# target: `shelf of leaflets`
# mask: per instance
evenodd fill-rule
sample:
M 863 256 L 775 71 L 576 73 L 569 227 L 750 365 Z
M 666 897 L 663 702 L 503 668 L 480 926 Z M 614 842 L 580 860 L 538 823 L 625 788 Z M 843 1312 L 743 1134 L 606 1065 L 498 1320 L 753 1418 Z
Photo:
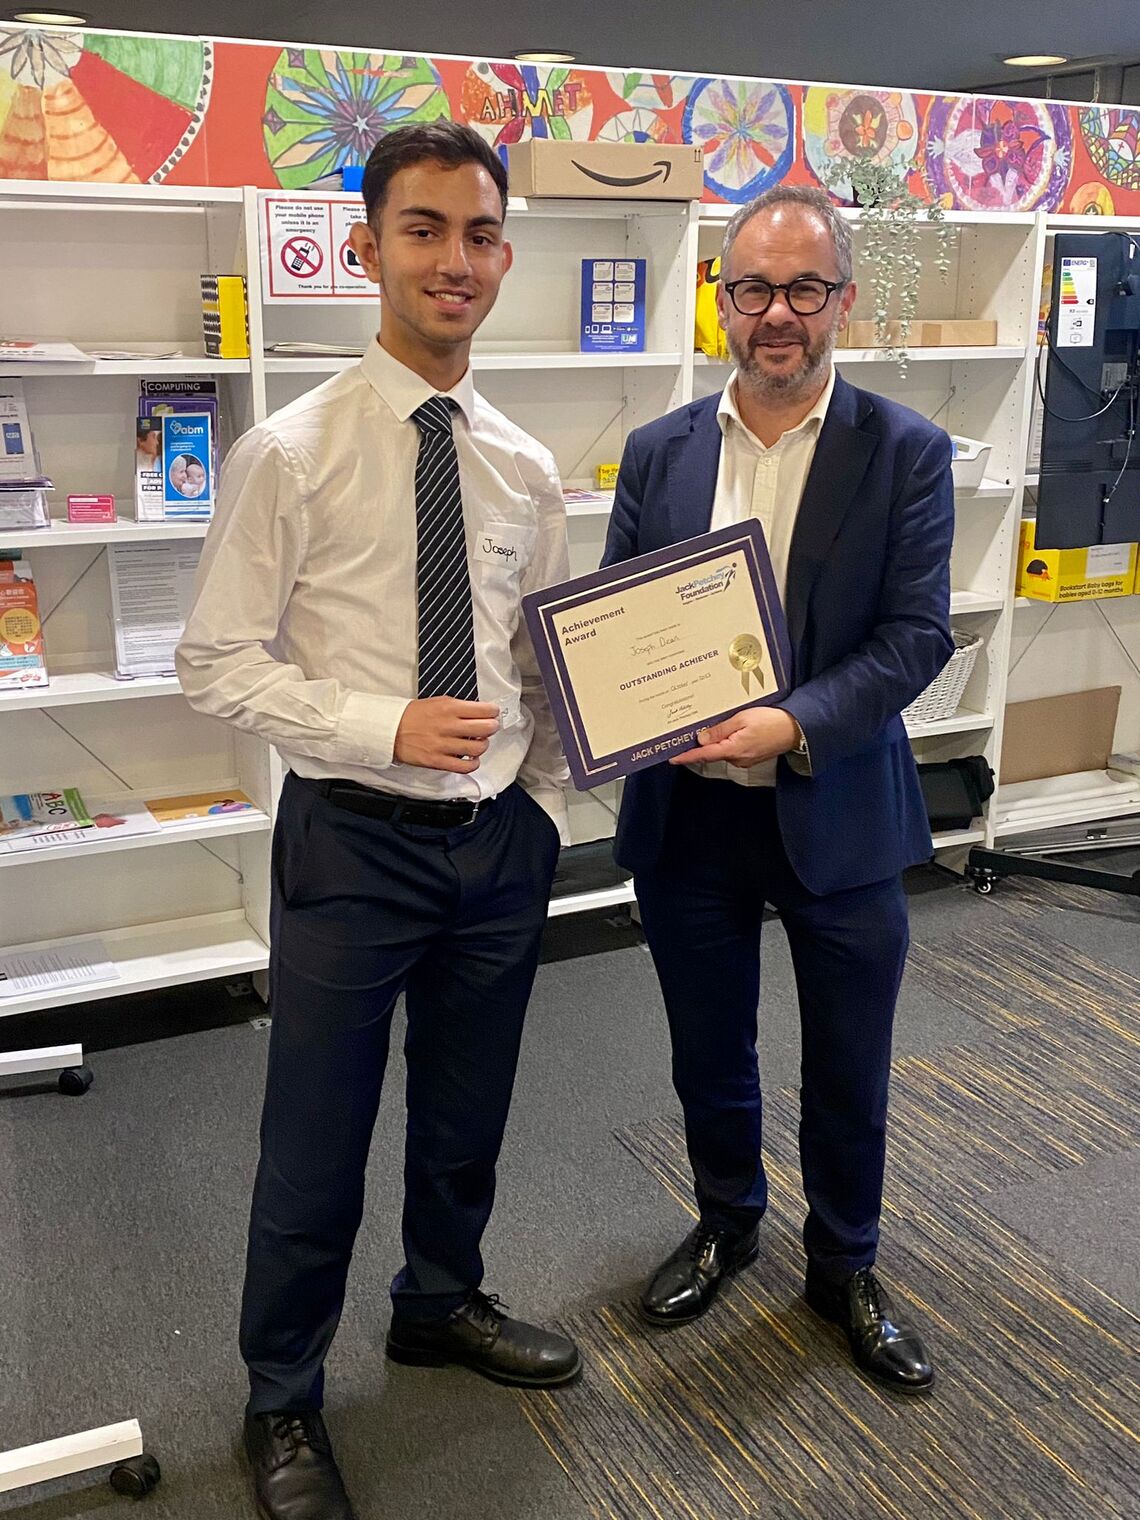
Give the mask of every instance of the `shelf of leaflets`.
M 87 182 L 78 183 L 54 181 L 7 179 L 3 181 L 3 196 L 0 209 L 22 209 L 22 202 L 40 209 L 62 209 L 70 212 L 88 205 L 99 210 L 136 210 L 149 213 L 166 210 L 196 213 L 210 207 L 243 205 L 244 193 L 241 187 L 213 187 Z
M 19 946 L 23 952 L 47 951 L 99 941 L 105 948 L 118 975 L 114 981 L 55 987 L 14 998 L 0 998 L 0 1017 L 93 1001 L 109 996 L 120 996 L 219 977 L 232 977 L 264 971 L 268 965 L 268 948 L 240 909 L 61 939 L 46 940 Z
M 49 685 L 19 690 L 0 692 L 0 713 L 125 700 L 156 696 L 181 695 L 181 689 L 176 675 L 156 675 L 120 678 L 111 671 L 80 671 L 56 674 L 49 671 Z
M 121 517 L 114 522 L 100 525 L 72 524 L 55 518 L 48 528 L 0 528 L 0 548 L 25 550 L 142 542 L 168 542 L 205 538 L 209 525 L 207 521 L 155 522 L 141 522 Z
M 1026 358 L 1025 348 L 1020 345 L 1003 344 L 984 346 L 939 346 L 907 349 L 907 363 L 944 363 L 960 361 L 991 361 L 1020 362 Z M 869 364 L 884 365 L 897 363 L 880 348 L 840 348 L 835 350 L 835 361 L 840 368 L 848 364 Z M 698 353 L 693 360 L 697 366 L 728 368 L 732 361 Z
M 614 490 L 598 491 L 587 483 L 574 483 L 564 480 L 565 508 L 567 517 L 608 517 L 612 511 L 615 495 Z
M 1017 227 L 1028 230 L 1035 223 L 1035 214 L 1031 212 L 994 212 L 967 210 L 945 210 L 937 221 L 923 216 L 918 217 L 917 225 L 922 230 L 936 231 L 941 224 L 958 227 L 1002 228 Z M 702 203 L 699 209 L 701 225 L 722 228 L 740 208 L 734 205 Z M 865 213 L 859 207 L 837 207 L 841 215 L 857 228 Z M 1087 224 L 1087 218 L 1074 219 Z M 1049 218 L 1051 223 L 1057 218 Z
M 20 315 L 29 330 L 123 356 L 78 365 L 4 365 L 0 373 L 37 382 L 32 418 L 61 507 L 65 492 L 111 491 L 129 511 L 128 448 L 113 453 L 104 440 L 116 416 L 130 426 L 129 377 L 102 388 L 58 383 L 92 377 L 225 376 L 226 442 L 305 390 L 359 362 L 353 355 L 265 353 L 270 341 L 292 339 L 350 346 L 367 342 L 376 316 L 364 308 L 281 310 L 263 302 L 256 190 L 166 186 L 74 185 L 9 181 L 0 186 L 0 209 L 13 211 L 0 273 L 28 294 Z M 488 398 L 552 450 L 567 484 L 620 457 L 630 430 L 722 383 L 728 366 L 690 353 L 698 258 L 709 257 L 734 207 L 691 207 L 677 203 L 514 200 L 516 269 L 472 356 Z M 919 314 L 996 320 L 999 346 L 914 349 L 905 380 L 879 350 L 842 350 L 837 362 L 874 366 L 851 377 L 912 406 L 962 435 L 992 443 L 987 477 L 975 491 L 958 491 L 952 612 L 985 638 L 986 650 L 958 714 L 911 730 L 926 758 L 947 758 L 978 746 L 997 763 L 1013 619 L 997 615 L 1012 603 L 1013 563 L 1031 371 L 1045 218 L 950 212 L 946 221 L 959 228 L 949 281 L 924 271 Z M 199 717 L 178 701 L 120 711 L 110 703 L 179 693 L 170 676 L 115 680 L 105 646 L 108 606 L 105 571 L 41 552 L 49 548 L 201 540 L 206 523 L 139 523 L 124 517 L 114 524 L 0 530 L 0 547 L 30 552 L 46 608 L 66 593 L 69 605 L 47 627 L 48 688 L 0 696 L 9 734 L 7 787 L 67 773 L 72 733 L 139 784 L 133 768 L 136 755 L 160 788 L 188 785 L 194 774 L 236 774 L 266 810 L 280 782 L 280 762 L 263 746 Z M 81 1000 L 176 981 L 265 968 L 265 947 L 250 925 L 266 930 L 268 892 L 268 813 L 261 813 L 251 836 L 202 861 L 168 882 L 162 854 L 127 854 L 119 868 L 106 859 L 109 909 L 97 919 L 88 913 L 90 875 L 77 858 L 49 872 L 69 913 L 56 934 L 108 922 L 129 972 L 119 984 L 49 1001 Z M 647 353 L 579 353 L 579 261 L 600 255 L 649 259 Z M 197 285 L 201 273 L 242 273 L 248 282 L 251 360 L 212 360 L 201 350 Z M 600 556 L 612 495 L 567 503 L 574 573 L 593 569 Z M 549 909 L 552 915 L 629 903 L 631 885 L 600 874 L 567 881 Z M 607 851 L 616 796 L 574 797 L 575 842 Z M 18 941 L 39 932 L 14 898 L 0 897 L 0 919 Z M 66 280 L 44 250 L 59 254 L 59 209 L 81 211 L 67 226 L 74 249 Z M 154 979 L 146 968 L 148 935 L 165 944 L 181 969 Z M 938 836 L 939 849 L 977 842 L 993 822 L 988 817 L 970 829 Z M 170 921 L 152 929 L 123 927 L 149 913 Z M 199 927 L 192 942 L 179 937 L 181 910 Z M 129 314 L 131 324 L 109 338 L 105 322 Z M 8 876 L 7 893 L 25 882 Z
M 106 837 L 88 837 L 77 843 L 56 844 L 48 837 L 42 840 L 37 849 L 8 853 L 0 851 L 0 869 L 34 865 L 73 859 L 84 859 L 97 854 L 109 854 L 269 831 L 272 823 L 267 814 L 254 809 L 227 817 L 200 818 L 164 823 L 158 831 L 119 838 L 109 832 Z M 84 834 L 97 834 L 98 830 L 87 829 Z
M 529 351 L 513 349 L 499 351 L 473 351 L 471 361 L 474 372 L 572 369 L 615 370 L 634 368 L 677 368 L 682 360 L 680 352 L 583 353 L 576 351 Z M 304 356 L 294 357 L 266 356 L 264 363 L 266 373 L 282 375 L 333 375 L 355 367 L 361 362 L 359 356 Z
M 224 359 L 203 354 L 185 353 L 177 357 L 164 358 L 142 355 L 117 358 L 92 358 L 84 362 L 42 362 L 0 361 L 0 382 L 8 378 L 39 379 L 84 379 L 129 376 L 157 378 L 178 378 L 190 376 L 250 375 L 252 362 L 248 359 Z

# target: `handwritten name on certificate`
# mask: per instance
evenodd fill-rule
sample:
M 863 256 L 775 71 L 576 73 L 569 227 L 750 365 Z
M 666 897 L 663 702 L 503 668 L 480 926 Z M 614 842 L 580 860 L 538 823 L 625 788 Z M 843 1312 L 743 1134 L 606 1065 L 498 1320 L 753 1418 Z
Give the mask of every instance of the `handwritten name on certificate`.
M 524 597 L 523 609 L 575 785 L 582 790 L 615 780 L 696 745 L 696 731 L 748 706 L 778 703 L 790 690 L 790 654 L 786 624 L 761 526 L 753 520 L 698 537 Z

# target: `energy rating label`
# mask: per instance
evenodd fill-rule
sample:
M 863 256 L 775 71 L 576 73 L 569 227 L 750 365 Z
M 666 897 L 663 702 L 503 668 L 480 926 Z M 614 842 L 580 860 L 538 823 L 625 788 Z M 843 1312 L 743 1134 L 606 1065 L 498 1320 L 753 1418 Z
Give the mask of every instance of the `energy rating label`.
M 1097 277 L 1097 259 L 1093 257 L 1064 257 L 1061 262 L 1057 339 L 1057 346 L 1093 346 L 1094 340 Z

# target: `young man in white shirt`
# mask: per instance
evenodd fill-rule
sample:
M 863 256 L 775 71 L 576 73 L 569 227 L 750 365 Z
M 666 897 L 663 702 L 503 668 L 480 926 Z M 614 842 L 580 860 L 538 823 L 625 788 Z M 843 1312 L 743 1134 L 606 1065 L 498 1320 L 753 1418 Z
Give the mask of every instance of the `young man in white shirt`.
M 308 393 L 245 435 L 229 457 L 177 666 L 191 704 L 277 746 L 288 767 L 273 846 L 270 1056 L 241 1324 L 241 1346 L 252 1384 L 244 1431 L 260 1512 L 271 1520 L 350 1520 L 352 1513 L 321 1417 L 323 1366 L 341 1312 L 396 998 L 406 993 L 408 1130 L 405 1155 L 404 1266 L 395 1279 L 388 1356 L 414 1365 L 464 1364 L 500 1382 L 547 1387 L 570 1381 L 580 1368 L 576 1346 L 564 1337 L 508 1318 L 481 1289 L 480 1241 L 492 1207 L 498 1157 L 559 844 L 566 836 L 565 765 L 520 611 L 521 595 L 567 576 L 564 506 L 552 456 L 474 393 L 469 346 L 512 262 L 504 231 L 507 178 L 499 158 L 471 129 L 440 121 L 390 132 L 372 152 L 362 186 L 369 220 L 352 229 L 352 247 L 382 296 L 380 333 L 359 366 Z

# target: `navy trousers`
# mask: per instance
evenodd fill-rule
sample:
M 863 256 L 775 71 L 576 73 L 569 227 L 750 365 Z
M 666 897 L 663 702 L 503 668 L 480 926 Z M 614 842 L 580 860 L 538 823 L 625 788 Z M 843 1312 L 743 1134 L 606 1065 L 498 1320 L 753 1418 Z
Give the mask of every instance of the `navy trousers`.
M 240 1337 L 255 1413 L 321 1407 L 324 1364 L 340 1317 L 354 1242 L 363 1209 L 365 1170 L 387 1057 L 393 1006 L 406 993 L 407 1131 L 404 1162 L 403 1267 L 391 1285 L 396 1316 L 443 1319 L 482 1282 L 481 1238 L 491 1213 L 498 1160 L 559 845 L 556 826 L 518 785 L 508 788 L 467 827 L 447 831 L 370 819 L 342 810 L 289 775 L 283 788 L 273 847 L 270 989 L 272 1024 L 259 1165 L 253 1199 Z
M 810 1263 L 830 1279 L 839 1281 L 875 1260 L 883 1181 L 887 1100 L 893 1017 L 909 941 L 905 896 L 899 878 L 822 897 L 811 896 L 796 878 L 783 849 L 772 788 L 753 788 L 685 773 L 678 778 L 661 860 L 653 870 L 637 874 L 635 883 L 643 924 L 659 977 L 671 1032 L 674 1082 L 682 1107 L 700 1217 L 718 1229 L 749 1230 L 766 1210 L 767 1185 L 761 1154 L 762 1103 L 756 1048 L 762 913 L 768 903 L 779 913 L 788 937 L 798 990 L 802 1030 L 800 1160 L 808 1211 L 803 1238 Z

